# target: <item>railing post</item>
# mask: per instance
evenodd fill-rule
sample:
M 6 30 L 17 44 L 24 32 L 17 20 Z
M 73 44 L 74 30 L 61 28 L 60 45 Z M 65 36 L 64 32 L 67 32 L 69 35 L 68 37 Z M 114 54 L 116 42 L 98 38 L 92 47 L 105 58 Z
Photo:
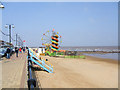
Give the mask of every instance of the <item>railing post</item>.
M 33 79 L 32 72 L 32 62 L 30 57 L 29 48 L 28 51 L 28 78 L 29 78 L 27 82 L 28 82 L 28 89 L 30 90 L 34 90 L 34 89 L 36 86 L 36 81 L 37 80 Z
M 30 53 L 28 48 L 28 58 L 30 58 Z

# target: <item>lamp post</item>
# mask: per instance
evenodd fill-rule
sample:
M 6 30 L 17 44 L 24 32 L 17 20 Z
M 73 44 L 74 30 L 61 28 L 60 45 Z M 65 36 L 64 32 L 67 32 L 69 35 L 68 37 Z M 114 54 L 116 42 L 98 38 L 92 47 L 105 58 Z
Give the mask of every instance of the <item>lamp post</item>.
M 4 8 L 4 4 L 3 6 L 2 2 L 0 2 L 0 8 Z
M 1 8 L 0 13 L 0 29 L 2 32 L 2 10 L 4 7 L 4 6 L 0 1 L 0 10 Z M 0 40 L 2 40 L 2 34 L 0 32 Z
M 11 28 L 14 28 L 14 24 L 7 24 L 6 23 L 5 28 L 9 28 L 9 43 L 11 43 Z
M 16 33 L 16 47 L 17 45 L 17 39 L 18 35 Z
M 18 43 L 19 48 L 20 46 L 20 36 L 16 36 L 18 37 L 18 41 L 17 39 Z

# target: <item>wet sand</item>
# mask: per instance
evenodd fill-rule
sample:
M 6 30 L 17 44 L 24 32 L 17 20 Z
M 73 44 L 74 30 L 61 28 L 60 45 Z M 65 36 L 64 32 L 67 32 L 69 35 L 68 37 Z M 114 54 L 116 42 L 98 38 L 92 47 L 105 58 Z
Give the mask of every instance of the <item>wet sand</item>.
M 42 56 L 45 60 L 46 58 L 53 64 L 54 68 L 54 73 L 50 73 L 43 71 L 35 71 L 35 72 L 37 79 L 39 87 L 46 88 L 118 88 L 118 62 L 114 60 L 105 59 L 92 57 L 91 56 L 87 56 L 86 59 L 80 59 L 62 58 L 56 57 Z

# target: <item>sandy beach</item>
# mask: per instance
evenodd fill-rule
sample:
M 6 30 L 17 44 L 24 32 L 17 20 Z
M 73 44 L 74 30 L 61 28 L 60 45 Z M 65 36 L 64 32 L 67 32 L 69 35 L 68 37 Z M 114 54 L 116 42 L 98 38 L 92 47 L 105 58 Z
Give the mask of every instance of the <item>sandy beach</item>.
M 38 84 L 40 88 L 118 88 L 118 62 L 114 60 L 104 59 L 87 56 L 86 59 L 80 59 L 62 58 L 57 57 L 42 56 L 44 59 L 48 59 L 50 63 L 52 63 L 54 67 L 54 73 L 50 73 L 43 71 L 35 71 L 36 76 L 37 78 Z

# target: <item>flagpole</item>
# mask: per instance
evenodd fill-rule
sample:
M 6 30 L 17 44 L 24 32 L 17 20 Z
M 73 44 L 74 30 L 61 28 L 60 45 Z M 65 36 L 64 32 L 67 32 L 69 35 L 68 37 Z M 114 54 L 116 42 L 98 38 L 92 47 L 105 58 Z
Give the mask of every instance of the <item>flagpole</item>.
M 23 40 L 24 45 L 26 48 L 26 42 L 27 41 Z

